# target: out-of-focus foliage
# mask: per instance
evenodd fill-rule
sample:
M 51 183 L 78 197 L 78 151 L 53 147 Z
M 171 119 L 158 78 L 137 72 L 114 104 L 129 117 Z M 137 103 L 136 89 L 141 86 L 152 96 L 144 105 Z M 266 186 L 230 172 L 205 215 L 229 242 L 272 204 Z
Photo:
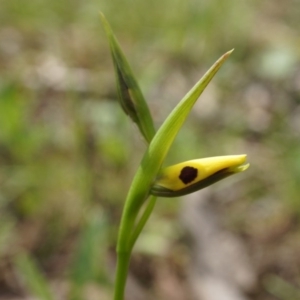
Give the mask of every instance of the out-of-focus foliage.
M 253 293 L 255 299 L 290 299 L 282 295 L 298 295 L 300 255 L 299 217 L 300 209 L 300 84 L 299 19 L 300 5 L 297 0 L 279 1 L 229 1 L 207 0 L 101 1 L 33 0 L 29 1 L 3 0 L 0 8 L 0 300 L 15 295 L 22 299 L 27 290 L 15 262 L 23 252 L 32 257 L 57 295 L 75 299 L 84 295 L 86 299 L 93 299 L 95 294 L 102 299 L 110 299 L 116 235 L 122 204 L 145 147 L 136 130 L 127 120 L 117 103 L 114 74 L 108 47 L 99 17 L 99 10 L 104 12 L 133 68 L 158 126 L 168 113 L 219 55 L 235 47 L 235 52 L 201 98 L 175 142 L 168 159 L 170 164 L 199 157 L 247 152 L 251 167 L 240 179 L 213 187 L 219 197 L 219 209 L 224 212 L 222 221 L 227 228 L 244 237 L 261 283 Z M 157 270 L 166 270 L 166 266 L 159 260 L 160 256 L 168 257 L 174 266 L 185 268 L 186 255 L 181 242 L 182 232 L 178 226 L 179 201 L 160 199 L 152 218 L 138 244 L 133 262 L 133 271 L 139 270 L 140 284 L 151 288 L 158 298 L 167 299 L 169 295 L 154 284 L 163 276 L 151 269 L 151 262 L 160 266 Z

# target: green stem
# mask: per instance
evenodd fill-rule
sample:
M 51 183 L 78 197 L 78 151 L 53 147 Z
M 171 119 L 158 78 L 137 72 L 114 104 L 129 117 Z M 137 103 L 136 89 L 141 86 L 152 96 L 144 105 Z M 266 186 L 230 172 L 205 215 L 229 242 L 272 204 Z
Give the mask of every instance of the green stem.
M 126 215 L 123 215 L 123 223 L 120 229 L 119 238 L 120 242 L 120 236 L 125 235 L 127 236 L 128 244 L 127 245 L 121 244 L 118 245 L 117 254 L 117 263 L 116 278 L 114 290 L 114 300 L 123 300 L 124 296 L 129 265 L 131 253 L 133 247 L 137 239 L 150 216 L 152 212 L 156 202 L 157 197 L 152 195 L 138 223 L 133 230 L 133 224 L 132 219 L 128 223 L 129 219 Z M 130 239 L 128 237 L 130 232 L 132 232 Z
M 119 230 L 117 248 L 117 265 L 115 278 L 114 293 L 114 300 L 123 300 L 124 296 L 129 265 L 131 253 L 131 248 L 129 247 L 129 243 L 131 234 L 134 230 L 134 225 L 136 217 L 136 214 L 129 214 L 129 210 L 126 209 L 126 202 L 124 207 Z
M 156 203 L 156 201 L 157 197 L 152 195 L 149 200 L 147 206 L 144 211 L 133 232 L 129 243 L 130 250 L 132 250 L 133 247 L 137 239 L 145 225 L 151 214 Z
M 114 300 L 123 300 L 125 291 L 127 275 L 129 266 L 130 258 L 130 252 L 118 252 L 116 276 L 116 278 L 114 290 Z
M 125 206 L 123 210 L 119 231 L 117 246 L 117 268 L 115 277 L 114 296 L 114 300 L 123 300 L 125 291 L 126 283 L 130 260 L 131 252 L 134 243 L 139 234 L 142 229 L 139 221 L 138 226 L 141 230 L 136 231 L 135 226 L 135 221 L 137 217 L 139 210 L 137 209 L 132 209 L 135 207 L 130 206 L 132 199 L 129 194 L 125 202 Z M 134 235 L 135 239 L 132 244 L 131 236 Z M 145 219 L 144 223 L 147 221 Z

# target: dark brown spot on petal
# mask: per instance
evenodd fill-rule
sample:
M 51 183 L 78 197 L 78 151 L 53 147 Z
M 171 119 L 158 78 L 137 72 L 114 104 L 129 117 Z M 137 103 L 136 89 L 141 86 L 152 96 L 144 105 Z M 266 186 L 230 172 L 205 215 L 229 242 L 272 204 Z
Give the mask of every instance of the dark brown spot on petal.
M 182 169 L 180 174 L 179 177 L 181 181 L 185 184 L 187 184 L 191 182 L 196 179 L 198 173 L 198 169 L 197 169 L 193 167 L 187 166 Z

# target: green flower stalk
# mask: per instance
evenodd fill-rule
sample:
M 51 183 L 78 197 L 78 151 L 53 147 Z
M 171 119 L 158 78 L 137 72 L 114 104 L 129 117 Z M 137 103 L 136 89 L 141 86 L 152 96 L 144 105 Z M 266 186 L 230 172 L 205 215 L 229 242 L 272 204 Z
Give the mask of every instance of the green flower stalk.
M 176 197 L 185 195 L 204 188 L 231 175 L 244 171 L 249 167 L 249 164 L 244 164 L 246 160 L 246 155 L 233 155 L 231 156 L 222 156 L 197 159 L 184 162 L 165 168 L 159 173 L 150 192 L 152 195 L 166 197 Z
M 116 279 L 114 293 L 114 300 L 123 300 L 131 253 L 133 247 L 138 237 L 150 216 L 155 205 L 157 196 L 170 197 L 185 195 L 210 185 L 233 174 L 241 172 L 247 169 L 249 165 L 245 163 L 247 155 L 221 156 L 188 161 L 161 170 L 162 165 L 175 138 L 197 100 L 211 80 L 234 50 L 229 51 L 219 58 L 176 106 L 156 132 L 154 127 L 152 118 L 147 104 L 130 67 L 108 23 L 101 13 L 102 22 L 109 42 L 115 71 L 120 104 L 125 112 L 138 127 L 148 144 L 140 165 L 134 177 L 125 202 L 119 229 L 117 248 L 117 262 Z

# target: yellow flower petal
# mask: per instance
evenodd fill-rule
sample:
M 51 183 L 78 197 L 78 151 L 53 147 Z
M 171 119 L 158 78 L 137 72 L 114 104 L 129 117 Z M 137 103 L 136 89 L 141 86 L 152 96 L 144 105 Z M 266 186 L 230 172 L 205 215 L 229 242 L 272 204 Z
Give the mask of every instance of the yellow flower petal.
M 165 168 L 158 176 L 151 190 L 151 193 L 158 196 L 173 197 L 190 193 L 205 187 L 231 175 L 246 170 L 249 166 L 249 164 L 244 164 L 246 160 L 247 155 L 231 155 L 229 156 L 222 156 L 197 159 L 184 162 Z

